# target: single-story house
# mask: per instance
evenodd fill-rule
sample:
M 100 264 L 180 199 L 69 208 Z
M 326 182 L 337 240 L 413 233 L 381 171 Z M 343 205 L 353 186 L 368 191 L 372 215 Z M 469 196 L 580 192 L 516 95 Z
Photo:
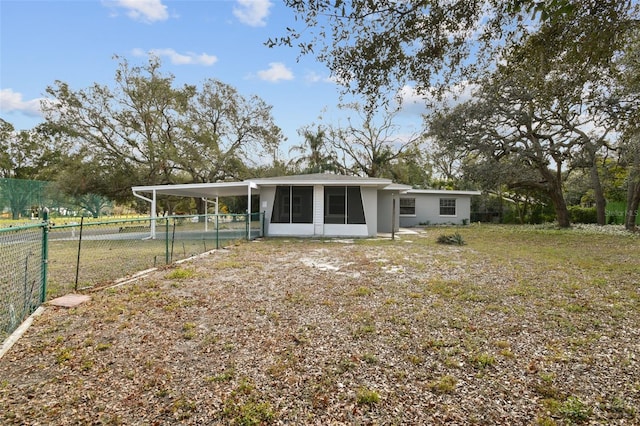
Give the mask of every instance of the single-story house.
M 248 210 L 263 212 L 265 217 L 264 232 L 266 236 L 371 237 L 404 227 L 427 223 L 468 223 L 470 216 L 470 197 L 481 193 L 477 191 L 452 191 L 416 190 L 406 185 L 395 184 L 390 179 L 349 176 L 322 173 L 314 174 L 250 179 L 240 182 L 204 183 L 195 184 L 140 186 L 132 188 L 134 195 L 151 203 L 151 216 L 155 216 L 157 207 L 156 200 L 157 195 L 169 195 L 200 198 L 211 200 L 229 196 L 248 196 Z M 252 195 L 259 195 L 258 207 L 251 205 Z

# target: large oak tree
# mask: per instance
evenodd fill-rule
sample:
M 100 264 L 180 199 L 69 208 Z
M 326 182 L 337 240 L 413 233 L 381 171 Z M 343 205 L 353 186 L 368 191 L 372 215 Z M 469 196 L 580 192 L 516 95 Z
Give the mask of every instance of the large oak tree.
M 632 0 L 460 0 L 449 1 L 429 0 L 404 1 L 389 0 L 284 0 L 296 14 L 296 22 L 288 27 L 285 35 L 272 38 L 266 44 L 270 46 L 296 46 L 302 54 L 314 55 L 327 65 L 332 74 L 348 91 L 364 96 L 375 104 L 387 90 L 394 94 L 405 85 L 413 85 L 419 93 L 426 94 L 434 87 L 443 88 L 456 81 L 473 79 L 501 59 L 503 51 L 519 44 L 537 31 L 541 24 L 550 23 L 557 31 L 557 39 L 566 45 L 572 44 L 572 53 L 564 60 L 598 62 L 609 60 L 619 40 L 618 35 L 626 32 L 637 20 L 637 3 Z
M 176 87 L 173 74 L 162 74 L 159 58 L 151 57 L 145 66 L 130 66 L 126 60 L 122 60 L 117 70 L 113 87 L 96 83 L 90 88 L 75 90 L 60 80 L 46 90 L 52 99 L 44 105 L 48 125 L 75 142 L 75 153 L 81 153 L 100 179 L 85 180 L 88 185 L 86 191 L 106 195 L 116 200 L 131 198 L 130 186 L 199 182 L 213 182 L 240 177 L 249 165 L 258 161 L 264 153 L 270 153 L 276 149 L 281 139 L 281 131 L 273 122 L 271 107 L 255 96 L 246 99 L 230 86 L 216 80 L 208 80 L 200 87 L 188 84 Z

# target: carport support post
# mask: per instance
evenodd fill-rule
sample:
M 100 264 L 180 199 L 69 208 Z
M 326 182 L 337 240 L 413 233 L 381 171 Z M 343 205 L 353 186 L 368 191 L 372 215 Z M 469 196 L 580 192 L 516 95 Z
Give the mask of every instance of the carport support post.
M 251 218 L 251 213 L 252 209 L 251 202 L 251 186 L 247 184 L 248 192 L 248 201 L 247 216 L 247 220 L 246 239 L 250 241 Z
M 155 240 L 156 236 L 156 219 L 157 215 L 156 210 L 157 206 L 156 195 L 156 191 L 154 188 L 151 204 L 151 227 L 150 225 L 151 231 L 151 239 Z
M 205 210 L 204 215 L 204 219 L 205 223 L 204 226 L 205 233 L 208 232 L 208 202 L 207 198 L 202 198 L 205 207 L 204 210 Z

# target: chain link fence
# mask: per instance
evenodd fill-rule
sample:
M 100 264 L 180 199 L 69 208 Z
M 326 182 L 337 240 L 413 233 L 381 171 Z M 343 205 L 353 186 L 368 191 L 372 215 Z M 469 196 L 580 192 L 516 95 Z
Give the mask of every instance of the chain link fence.
M 46 285 L 46 247 L 47 227 L 45 223 L 41 224 L 0 229 L 0 340 L 17 328 L 45 299 Z
M 227 246 L 241 240 L 254 239 L 263 236 L 264 224 L 264 213 L 232 214 L 181 216 L 103 221 L 86 221 L 82 219 L 59 224 L 45 222 L 37 225 L 0 229 L 0 297 L 2 301 L 0 316 L 1 338 L 10 333 L 45 300 L 74 292 L 111 284 L 117 280 L 154 267 L 170 264 L 182 259 Z
M 262 236 L 262 214 L 246 215 L 230 215 L 208 215 L 178 216 L 93 222 L 78 221 L 52 226 L 49 233 L 49 269 L 48 294 L 52 297 L 107 284 L 140 271 L 172 263 L 176 261 L 226 246 L 238 240 L 252 239 Z

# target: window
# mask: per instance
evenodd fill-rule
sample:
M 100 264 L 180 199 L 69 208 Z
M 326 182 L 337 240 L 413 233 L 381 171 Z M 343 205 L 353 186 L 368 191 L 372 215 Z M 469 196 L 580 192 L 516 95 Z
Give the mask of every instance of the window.
M 324 187 L 325 201 L 324 223 L 329 224 L 366 224 L 362 201 L 360 187 L 355 186 L 353 187 Z
M 366 224 L 361 195 L 360 187 L 347 187 L 347 224 Z
M 313 186 L 293 186 L 291 189 L 292 204 L 291 223 L 313 223 Z
M 440 215 L 443 216 L 455 216 L 456 214 L 456 199 L 440 199 Z
M 400 198 L 399 203 L 400 212 L 399 210 L 400 215 L 410 215 L 415 216 L 416 214 L 415 203 L 415 198 Z
M 277 186 L 271 219 L 271 223 L 290 223 L 290 187 L 286 186 Z
M 271 223 L 312 223 L 313 219 L 313 186 L 278 186 L 276 189 L 275 197 L 271 219 Z
M 325 212 L 324 223 L 331 224 L 345 224 L 346 208 L 346 187 L 324 187 L 325 199 Z

